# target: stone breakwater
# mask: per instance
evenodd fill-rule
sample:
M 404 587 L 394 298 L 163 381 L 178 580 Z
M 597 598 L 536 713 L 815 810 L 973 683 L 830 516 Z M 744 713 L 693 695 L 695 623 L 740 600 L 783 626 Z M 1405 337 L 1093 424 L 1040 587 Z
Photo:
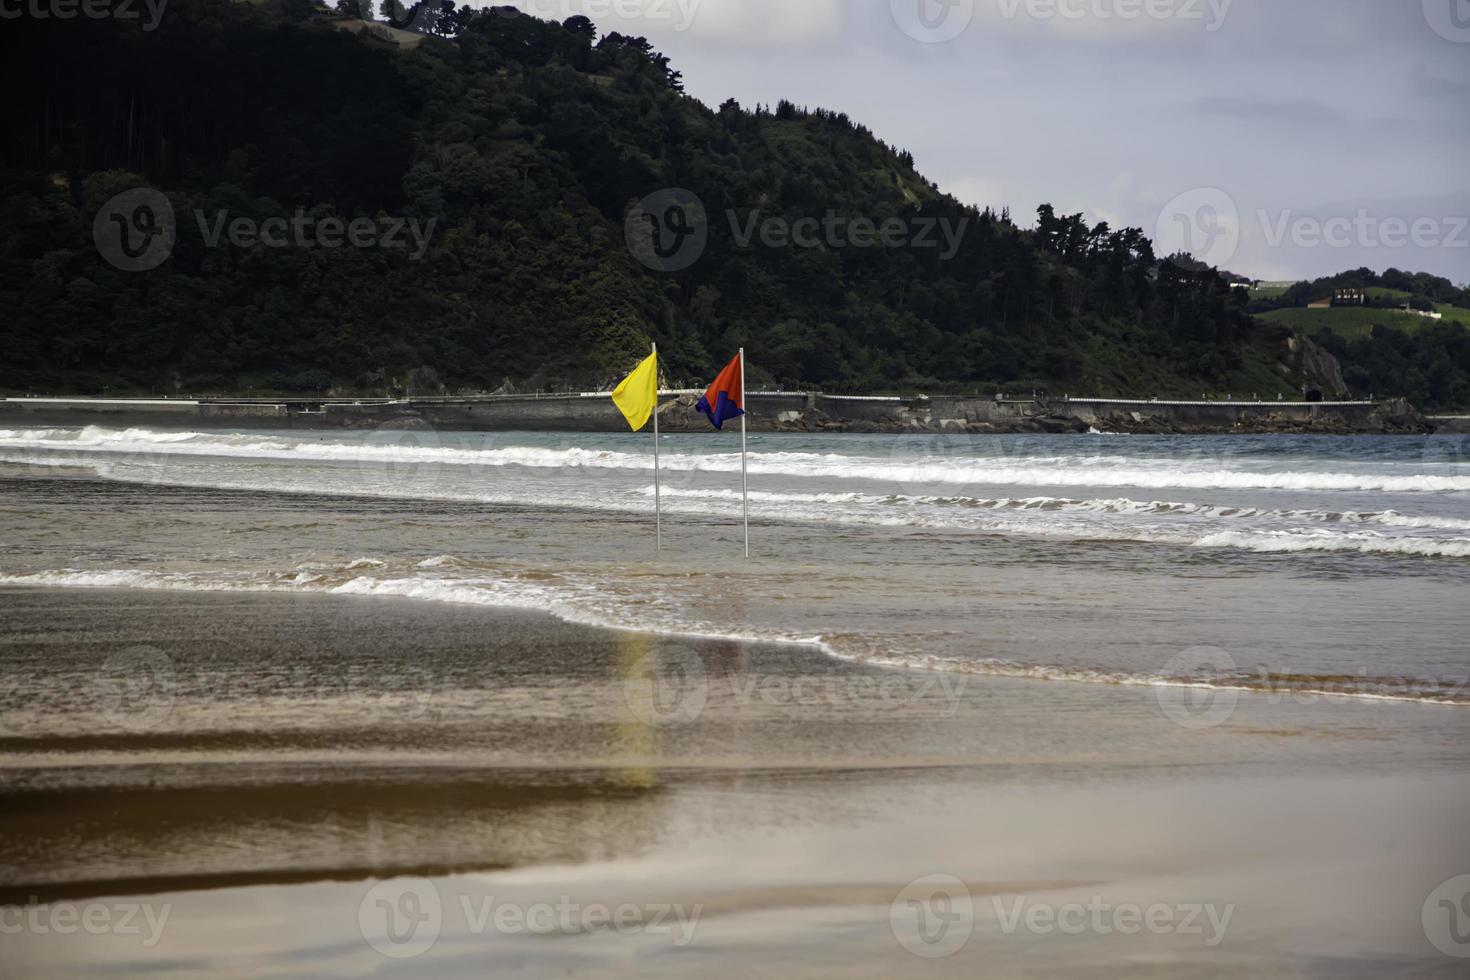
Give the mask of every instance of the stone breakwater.
M 958 396 L 858 397 L 796 392 L 750 393 L 750 429 L 762 432 L 857 432 L 1071 433 L 1092 431 L 1169 434 L 1305 433 L 1310 434 L 1366 434 L 1429 433 L 1438 426 L 1403 400 L 1368 402 L 1207 402 L 1082 399 L 1002 399 Z M 606 395 L 598 394 L 368 399 L 144 399 L 12 398 L 0 400 L 0 426 L 87 425 L 210 428 L 432 428 L 448 430 L 610 432 L 625 431 L 625 424 Z M 696 411 L 697 393 L 681 392 L 662 395 L 659 412 L 661 428 L 669 432 L 706 431 L 709 423 Z

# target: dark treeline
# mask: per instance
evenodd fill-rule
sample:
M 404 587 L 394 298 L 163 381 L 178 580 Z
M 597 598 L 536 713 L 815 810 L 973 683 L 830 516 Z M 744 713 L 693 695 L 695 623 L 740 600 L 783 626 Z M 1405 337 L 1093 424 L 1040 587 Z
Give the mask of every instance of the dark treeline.
M 1315 335 L 1313 339 L 1345 364 L 1344 380 L 1354 392 L 1392 392 L 1430 410 L 1460 408 L 1470 405 L 1470 332 L 1458 323 L 1436 322 L 1427 324 L 1412 334 L 1388 326 L 1375 326 L 1370 336 L 1349 340 L 1329 331 Z
M 683 94 L 680 74 L 643 38 L 600 33 L 585 17 L 549 23 L 505 9 L 387 7 L 393 22 L 425 36 L 411 51 L 345 26 L 311 1 L 172 0 L 156 31 L 127 20 L 9 21 L 8 99 L 0 171 L 4 192 L 0 247 L 0 387 L 12 390 L 387 390 L 415 375 L 458 389 L 605 385 L 657 340 L 673 381 L 700 381 L 739 345 L 750 347 L 754 381 L 845 390 L 1021 388 L 1144 394 L 1294 390 L 1281 331 L 1258 330 L 1219 274 L 1157 257 L 1144 234 L 1041 209 L 1034 230 L 957 202 L 914 171 L 913 158 L 840 113 L 782 104 L 746 109 L 730 100 L 714 111 Z M 434 223 L 426 253 L 414 262 L 409 248 L 240 247 L 208 241 L 217 215 L 235 219 L 356 217 Z M 625 245 L 624 220 L 635 201 L 669 186 L 693 190 L 708 212 L 708 248 L 696 263 L 674 274 L 647 270 Z M 177 217 L 177 243 L 162 266 L 128 273 L 103 261 L 93 240 L 93 219 L 112 196 L 139 185 L 166 191 Z M 951 258 L 943 247 L 742 246 L 738 230 L 749 221 L 829 217 L 964 228 Z

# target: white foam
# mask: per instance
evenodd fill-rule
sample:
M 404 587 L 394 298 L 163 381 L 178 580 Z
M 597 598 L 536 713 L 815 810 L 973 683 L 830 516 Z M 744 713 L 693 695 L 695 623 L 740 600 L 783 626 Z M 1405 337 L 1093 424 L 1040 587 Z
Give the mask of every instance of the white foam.
M 1125 498 L 989 497 L 755 490 L 751 494 L 752 516 L 759 520 L 889 528 L 990 533 L 1016 537 L 1073 542 L 1124 540 L 1182 547 L 1242 549 L 1259 553 L 1336 552 L 1429 558 L 1466 558 L 1468 540 L 1414 533 L 1470 530 L 1470 520 L 1442 515 L 1408 515 L 1395 511 L 1341 511 L 1271 508 Z M 508 485 L 502 492 L 481 492 L 473 481 L 374 482 L 355 479 L 334 482 L 315 472 L 170 468 L 165 474 L 151 466 L 117 462 L 96 465 L 101 476 L 126 481 L 253 491 L 273 491 L 332 496 L 447 500 L 523 507 L 531 497 L 542 508 L 621 513 L 652 512 L 652 484 L 588 495 L 580 485 L 539 482 L 533 487 Z M 739 490 L 664 487 L 665 513 L 705 517 L 737 516 L 741 497 Z M 1398 536 L 1328 532 L 1309 525 L 1378 527 L 1409 532 Z M 1238 522 L 1248 526 L 1238 530 L 1218 526 Z M 1114 514 L 1131 520 L 1109 520 Z
M 1271 471 L 1189 464 L 1169 459 L 1147 460 L 1112 457 L 1034 456 L 979 458 L 965 452 L 912 459 L 899 454 L 909 443 L 899 440 L 892 458 L 853 457 L 837 454 L 757 451 L 750 456 L 749 472 L 756 475 L 876 481 L 912 487 L 927 485 L 1061 486 L 1143 488 L 1338 491 L 1374 491 L 1394 493 L 1441 493 L 1470 491 L 1470 476 L 1415 472 L 1335 472 L 1306 469 Z M 155 432 L 144 429 L 113 430 L 91 426 L 78 430 L 0 430 L 0 447 L 117 454 L 211 456 L 252 459 L 358 463 L 372 465 L 440 465 L 495 468 L 646 471 L 652 467 L 647 454 L 571 447 L 496 446 L 497 437 L 483 436 L 481 447 L 444 446 L 434 431 L 392 433 L 391 441 L 335 441 L 190 432 Z M 739 472 L 739 453 L 668 453 L 663 454 L 663 468 L 675 472 Z
M 1180 677 L 1044 665 L 1027 665 L 998 660 L 964 661 L 920 656 L 847 655 L 837 653 L 837 658 L 874 665 L 1017 679 L 1133 687 L 1176 688 L 1238 692 L 1277 700 L 1291 698 L 1300 702 L 1309 699 L 1340 699 L 1345 701 L 1396 702 L 1470 708 L 1470 694 L 1460 687 L 1451 687 L 1438 693 L 1409 693 L 1404 689 L 1410 686 L 1405 678 L 1356 678 L 1350 686 L 1325 685 L 1315 681 L 1265 676 L 1257 678 Z
M 65 588 L 124 589 L 201 591 L 285 591 L 287 586 L 258 581 L 247 575 L 228 577 L 218 574 L 212 577 L 142 570 L 88 570 L 62 569 L 27 573 L 0 574 L 0 584 Z
M 1119 498 L 1080 499 L 1046 496 L 1019 498 L 998 498 L 896 494 L 884 496 L 856 493 L 812 493 L 751 491 L 750 498 L 754 503 L 780 505 L 802 504 L 855 505 L 867 508 L 924 506 L 992 511 L 1024 511 L 1075 512 L 1145 516 L 1194 516 L 1225 520 L 1254 519 L 1375 525 L 1413 529 L 1470 530 L 1470 520 L 1435 515 L 1409 516 L 1392 510 L 1379 512 L 1339 512 L 1316 510 L 1240 507 L 1197 503 Z M 664 488 L 664 497 L 733 502 L 741 500 L 739 490 L 699 490 Z M 643 493 L 651 498 L 654 489 L 648 486 Z
M 437 575 L 385 577 L 353 576 L 342 582 L 330 574 L 310 574 L 296 570 L 268 575 L 112 570 L 62 570 L 0 575 L 0 584 L 60 588 L 108 588 L 217 592 L 295 592 L 393 598 L 518 609 L 548 614 L 566 622 L 606 629 L 728 641 L 809 646 L 835 658 L 884 668 L 1116 686 L 1182 687 L 1237 691 L 1261 695 L 1322 696 L 1358 700 L 1398 701 L 1442 705 L 1470 706 L 1470 701 L 1453 694 L 1417 695 L 1374 690 L 1367 680 L 1355 691 L 1276 682 L 1276 687 L 1215 677 L 1177 677 L 1040 664 L 1023 664 L 991 659 L 961 660 L 905 651 L 883 651 L 863 642 L 860 649 L 827 638 L 740 631 L 649 615 L 649 610 L 603 594 L 599 602 L 596 586 L 579 588 L 509 577 L 449 578 Z
M 1430 557 L 1470 558 L 1470 539 L 1435 539 L 1292 531 L 1268 532 L 1245 532 L 1229 531 L 1210 535 L 1196 541 L 1195 546 L 1203 548 L 1229 547 L 1262 553 L 1287 553 L 1316 551 Z
M 773 631 L 738 631 L 666 617 L 660 618 L 656 606 L 630 603 L 592 583 L 530 581 L 513 575 L 454 578 L 440 575 L 389 576 L 381 577 L 307 572 L 298 568 L 276 573 L 169 572 L 150 570 L 95 570 L 63 569 L 24 573 L 0 573 L 0 585 L 89 589 L 132 589 L 154 591 L 269 593 L 289 592 L 386 597 L 516 609 L 547 614 L 570 623 L 620 631 L 745 642 L 809 646 L 831 653 L 822 638 L 797 636 Z M 441 556 L 444 564 L 471 564 L 450 556 Z

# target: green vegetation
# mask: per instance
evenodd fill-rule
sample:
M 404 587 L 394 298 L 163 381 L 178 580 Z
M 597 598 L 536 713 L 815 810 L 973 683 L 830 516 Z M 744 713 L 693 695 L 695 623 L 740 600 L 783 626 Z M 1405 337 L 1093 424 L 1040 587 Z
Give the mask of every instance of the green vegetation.
M 1425 325 L 1414 335 L 1390 327 L 1374 330 L 1371 337 L 1345 338 L 1333 332 L 1318 333 L 1313 339 L 1345 364 L 1344 380 L 1357 393 L 1393 394 L 1408 398 L 1416 404 L 1435 410 L 1448 410 L 1470 405 L 1470 333 L 1463 325 L 1424 320 Z
M 1343 363 L 1345 382 L 1355 394 L 1399 395 L 1432 410 L 1457 409 L 1470 404 L 1470 307 L 1470 292 L 1441 278 L 1391 269 L 1380 275 L 1364 268 L 1316 281 L 1295 284 L 1282 295 L 1280 303 L 1298 303 L 1263 312 L 1253 303 L 1259 321 L 1311 338 Z M 1306 303 L 1331 298 L 1337 288 L 1363 288 L 1368 306 L 1345 305 L 1326 308 L 1305 308 Z M 1407 303 L 1411 309 L 1440 311 L 1445 319 L 1435 320 L 1401 309 Z
M 40 97 L 14 100 L 0 153 L 1 388 L 13 391 L 382 391 L 606 386 L 658 341 L 671 383 L 701 383 L 738 345 L 749 347 L 753 382 L 821 386 L 833 391 L 1046 389 L 1149 396 L 1292 391 L 1301 381 L 1282 367 L 1287 332 L 1247 317 L 1244 300 L 1215 271 L 1157 257 L 1142 230 L 1094 225 L 1044 206 L 1029 230 L 1002 213 L 963 206 L 916 172 L 913 159 L 842 113 L 791 105 L 709 108 L 683 94 L 680 74 L 645 39 L 600 33 L 583 16 L 552 24 L 504 8 L 386 7 L 393 24 L 426 35 L 411 51 L 370 34 L 345 31 L 309 0 L 173 0 L 155 32 L 123 19 L 20 19 L 7 25 L 11 52 L 0 69 L 12 92 L 40 90 Z M 210 224 L 225 220 L 405 219 L 434 229 L 418 262 L 409 248 L 256 246 L 211 240 Z M 157 268 L 130 273 L 104 261 L 93 241 L 93 220 L 114 195 L 143 185 L 166 192 L 177 218 L 177 242 Z M 625 243 L 625 219 L 642 197 L 675 186 L 693 191 L 706 207 L 708 243 L 696 262 L 673 273 L 647 269 Z M 950 258 L 939 248 L 741 243 L 738 227 L 750 220 L 827 218 L 964 229 Z M 1402 287 L 1438 303 L 1465 300 L 1415 280 Z
M 1336 289 L 1361 288 L 1367 297 L 1369 305 L 1389 309 L 1401 307 L 1406 301 L 1415 309 L 1432 309 L 1435 303 L 1448 304 L 1470 310 L 1470 289 L 1453 284 L 1449 280 L 1425 273 L 1409 273 L 1391 267 L 1380 275 L 1366 267 L 1319 279 L 1292 284 L 1278 298 L 1277 307 L 1304 307 L 1314 302 L 1333 299 Z
M 1391 327 L 1408 334 L 1416 334 L 1423 326 L 1436 322 L 1408 312 L 1352 306 L 1328 308 L 1286 308 L 1263 314 L 1257 318 L 1265 322 L 1284 325 L 1296 332 L 1312 335 L 1323 332 L 1331 332 L 1348 339 L 1366 338 L 1374 327 Z
M 1250 309 L 1259 322 L 1312 338 L 1342 362 L 1344 379 L 1354 393 L 1405 396 L 1429 410 L 1461 409 L 1470 403 L 1470 291 L 1439 277 L 1390 269 L 1380 275 L 1365 268 L 1310 282 L 1295 283 L 1272 299 L 1253 293 Z M 1362 288 L 1367 303 L 1309 309 L 1307 304 L 1331 299 L 1339 288 Z M 1402 309 L 1406 305 L 1412 310 L 1440 312 L 1444 319 L 1436 320 Z
M 1273 300 L 1282 298 L 1290 287 L 1286 285 L 1260 285 L 1249 290 L 1249 294 L 1252 300 L 1261 299 Z
M 1442 303 L 1435 303 L 1434 307 L 1435 311 L 1441 313 L 1445 322 L 1455 322 L 1470 328 L 1470 308 Z
M 1402 302 L 1411 299 L 1413 294 L 1406 290 L 1381 287 L 1369 287 L 1363 291 L 1370 300 Z

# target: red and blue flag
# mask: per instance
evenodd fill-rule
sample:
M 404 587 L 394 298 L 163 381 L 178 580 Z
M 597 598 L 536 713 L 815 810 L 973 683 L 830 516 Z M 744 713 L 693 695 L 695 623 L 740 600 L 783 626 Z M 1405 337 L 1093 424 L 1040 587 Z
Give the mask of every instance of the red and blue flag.
M 722 430 L 725 422 L 745 416 L 742 356 L 737 355 L 718 376 L 698 403 L 697 409 L 707 416 L 717 430 Z

